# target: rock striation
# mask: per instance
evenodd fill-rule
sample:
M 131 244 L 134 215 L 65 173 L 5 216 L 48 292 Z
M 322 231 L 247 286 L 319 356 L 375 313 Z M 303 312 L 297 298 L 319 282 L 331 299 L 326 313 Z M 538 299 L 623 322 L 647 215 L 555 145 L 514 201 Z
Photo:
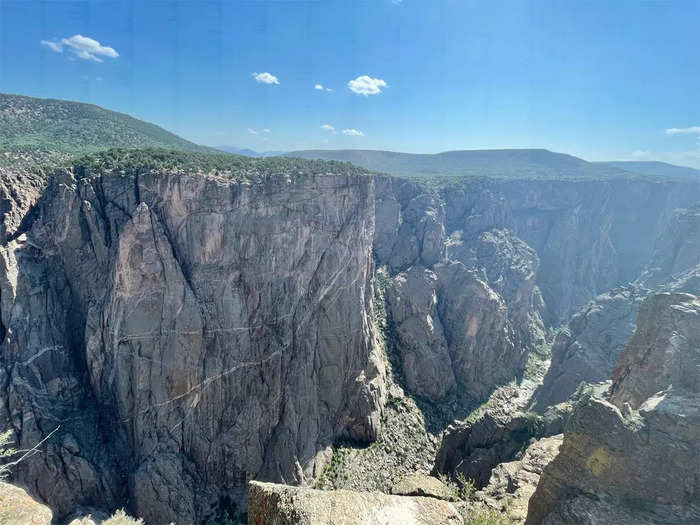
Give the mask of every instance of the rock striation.
M 560 453 L 545 469 L 530 503 L 527 524 L 602 523 L 668 523 L 691 524 L 700 521 L 700 487 L 697 476 L 700 471 L 700 315 L 700 300 L 690 294 L 665 294 L 651 295 L 640 307 L 636 332 L 617 362 L 609 397 L 594 395 L 584 397 L 575 407 L 566 427 Z
M 319 476 L 335 442 L 372 442 L 380 432 L 385 391 L 385 365 L 374 321 L 385 307 L 387 344 L 406 392 L 435 407 L 461 396 L 480 400 L 524 373 L 528 356 L 545 343 L 547 332 L 596 295 L 637 277 L 656 247 L 661 254 L 660 231 L 690 232 L 689 222 L 673 222 L 673 210 L 698 200 L 699 184 L 638 181 L 458 179 L 438 186 L 368 173 L 346 164 L 232 158 L 233 167 L 211 170 L 185 164 L 162 169 L 135 167 L 132 160 L 106 168 L 108 154 L 96 165 L 58 172 L 47 182 L 0 173 L 1 248 L 0 255 L 0 428 L 13 428 L 22 446 L 31 446 L 59 427 L 45 452 L 17 470 L 17 480 L 62 518 L 80 507 L 113 510 L 124 505 L 149 523 L 203 522 L 224 506 L 242 512 L 249 479 L 304 484 Z M 533 418 L 519 407 L 515 417 L 489 413 L 467 432 L 451 433 L 467 471 L 485 485 L 495 464 L 511 460 L 533 437 L 553 434 L 566 416 Z M 592 309 L 560 344 L 563 369 L 586 345 L 596 348 Z M 542 408 L 565 397 L 579 379 L 603 368 L 594 361 L 578 363 L 543 402 Z M 627 331 L 617 329 L 598 357 L 609 368 Z M 672 264 L 659 260 L 660 272 L 677 272 L 693 256 L 681 250 Z M 383 299 L 375 304 L 376 266 L 387 276 Z M 697 273 L 686 273 L 683 282 L 698 282 Z M 549 429 L 532 434 L 532 422 Z
M 259 171 L 235 176 L 160 171 L 87 173 L 63 172 L 53 178 L 38 205 L 36 221 L 21 236 L 4 247 L 2 275 L 2 363 L 0 378 L 5 401 L 0 408 L 2 428 L 12 427 L 24 448 L 61 426 L 44 453 L 18 468 L 17 478 L 61 517 L 79 505 L 113 508 L 132 501 L 132 513 L 151 523 L 200 522 L 238 492 L 241 500 L 252 477 L 303 484 L 318 472 L 317 454 L 340 437 L 368 442 L 378 435 L 383 397 L 383 364 L 377 353 L 373 320 L 373 279 L 374 183 L 372 177 L 330 165 L 319 173 L 302 164 L 293 176 L 267 172 L 263 163 Z

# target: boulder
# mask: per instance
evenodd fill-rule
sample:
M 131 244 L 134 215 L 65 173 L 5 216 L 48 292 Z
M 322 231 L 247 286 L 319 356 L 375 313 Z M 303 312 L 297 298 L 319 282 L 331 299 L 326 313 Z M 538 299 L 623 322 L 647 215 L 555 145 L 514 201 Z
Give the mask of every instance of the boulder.
M 455 495 L 445 483 L 435 477 L 417 473 L 413 473 L 404 477 L 392 487 L 391 493 L 396 495 L 411 496 L 420 496 L 431 497 L 444 500 L 455 501 Z
M 430 497 L 416 497 L 357 492 L 345 490 L 325 491 L 299 487 L 252 481 L 250 485 L 248 508 L 248 525 L 448 525 L 462 525 L 463 521 L 456 509 L 451 503 Z

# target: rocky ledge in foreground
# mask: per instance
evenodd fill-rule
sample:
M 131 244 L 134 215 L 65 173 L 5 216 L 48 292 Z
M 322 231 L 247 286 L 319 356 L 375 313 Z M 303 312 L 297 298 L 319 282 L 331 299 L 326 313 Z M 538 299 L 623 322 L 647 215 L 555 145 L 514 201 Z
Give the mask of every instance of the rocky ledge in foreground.
M 389 523 L 393 525 L 461 525 L 463 521 L 454 505 L 448 502 L 429 497 L 421 497 L 390 495 L 380 493 L 358 492 L 344 490 L 326 491 L 276 484 L 251 481 L 249 487 L 249 496 L 248 525 L 383 525 Z
M 52 513 L 49 508 L 33 500 L 23 489 L 4 482 L 0 482 L 0 525 L 50 525 L 52 522 Z
M 559 455 L 545 468 L 529 506 L 527 524 L 611 523 L 622 524 L 700 523 L 700 336 L 700 299 L 688 294 L 665 293 L 648 297 L 640 307 L 636 333 L 618 360 L 609 396 L 592 395 L 581 400 L 575 407 L 567 425 Z

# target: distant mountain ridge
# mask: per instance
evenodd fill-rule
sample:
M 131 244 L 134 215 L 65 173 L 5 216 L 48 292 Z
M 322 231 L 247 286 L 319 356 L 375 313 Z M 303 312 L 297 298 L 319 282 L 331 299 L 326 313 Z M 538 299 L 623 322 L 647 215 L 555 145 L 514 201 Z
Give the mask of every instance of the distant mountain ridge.
M 279 151 L 268 151 L 260 152 L 253 150 L 249 148 L 239 148 L 232 146 L 219 145 L 221 146 L 214 146 L 215 149 L 225 152 L 241 155 L 253 157 L 265 157 L 285 155 L 287 152 Z
M 602 178 L 630 176 L 628 172 L 612 166 L 597 165 L 567 154 L 555 153 L 545 149 L 496 149 L 492 150 L 474 150 L 452 151 L 434 154 L 417 154 L 369 150 L 313 150 L 292 152 L 288 155 L 310 158 L 317 158 L 348 161 L 373 170 L 385 172 L 393 175 L 422 177 L 441 176 L 495 177 L 502 178 Z
M 290 152 L 289 156 L 351 162 L 365 168 L 398 176 L 421 177 L 480 177 L 532 179 L 598 179 L 648 177 L 655 178 L 659 177 L 686 178 L 687 174 L 682 175 L 679 171 L 670 176 L 657 170 L 640 170 L 637 166 L 621 167 L 617 163 L 589 162 L 571 155 L 553 152 L 545 149 L 495 149 L 493 150 L 473 150 L 451 151 L 434 154 L 419 154 L 374 150 L 306 150 Z M 679 170 L 687 169 L 668 165 Z
M 700 170 L 688 167 L 673 165 L 668 163 L 656 161 L 608 161 L 602 163 L 626 170 L 627 171 L 635 173 L 662 177 L 675 178 L 700 178 Z
M 114 147 L 133 149 L 157 147 L 190 151 L 215 151 L 186 140 L 154 124 L 142 121 L 125 114 L 108 110 L 92 104 L 54 99 L 46 99 L 10 94 L 0 94 L 0 150 L 5 154 L 0 156 L 0 161 L 9 164 L 27 162 L 45 162 L 80 155 Z

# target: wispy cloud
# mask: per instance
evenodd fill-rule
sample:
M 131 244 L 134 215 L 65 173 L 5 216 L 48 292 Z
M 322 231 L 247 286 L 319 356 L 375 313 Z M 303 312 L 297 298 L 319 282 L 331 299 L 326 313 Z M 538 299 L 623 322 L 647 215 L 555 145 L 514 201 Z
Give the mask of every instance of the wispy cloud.
M 259 73 L 255 72 L 251 74 L 257 83 L 270 84 L 274 84 L 278 85 L 280 84 L 279 80 L 276 76 L 271 74 L 268 72 Z
M 248 128 L 247 130 L 249 134 L 256 135 L 258 135 L 258 132 L 255 130 L 251 128 Z
M 324 124 L 320 126 L 323 130 L 335 132 L 335 127 L 329 124 Z
M 264 128 L 260 130 L 256 130 L 252 128 L 247 128 L 248 133 L 254 135 L 264 134 L 268 134 L 272 131 L 268 128 Z
M 632 152 L 631 151 L 630 157 L 634 159 L 648 159 L 652 156 L 650 151 L 644 150 L 636 150 Z
M 691 126 L 686 128 L 669 128 L 665 130 L 665 133 L 670 135 L 685 134 L 695 134 L 700 135 L 700 126 Z
M 74 56 L 81 59 L 97 62 L 104 62 L 101 57 L 116 58 L 120 56 L 114 48 L 103 45 L 94 39 L 77 34 L 70 37 L 52 41 L 41 40 L 40 44 L 57 53 L 63 53 L 64 49 L 71 53 Z
M 372 95 L 376 95 L 382 93 L 382 89 L 388 86 L 385 80 L 378 78 L 374 78 L 366 75 L 362 75 L 348 82 L 348 88 L 354 93 L 365 96 Z
M 359 130 L 350 128 L 352 129 L 346 129 L 342 130 L 343 135 L 350 136 L 364 136 L 363 132 Z
M 334 90 L 334 89 L 326 87 L 321 84 L 315 84 L 314 87 L 315 90 L 320 91 L 333 92 Z

